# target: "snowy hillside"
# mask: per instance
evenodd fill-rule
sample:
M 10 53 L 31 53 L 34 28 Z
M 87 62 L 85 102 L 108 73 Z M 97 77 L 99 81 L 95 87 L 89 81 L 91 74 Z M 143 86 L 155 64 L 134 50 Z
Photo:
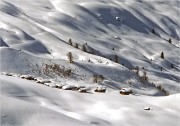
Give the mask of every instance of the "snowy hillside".
M 1 59 L 0 72 L 3 72 L 1 76 L 1 92 L 2 102 L 1 109 L 2 113 L 1 120 L 2 125 L 59 125 L 60 120 L 64 120 L 62 125 L 114 125 L 127 124 L 127 119 L 133 121 L 126 125 L 143 125 L 153 121 L 147 119 L 153 117 L 164 116 L 159 120 L 154 120 L 152 125 L 169 125 L 178 126 L 178 121 L 179 117 L 177 111 L 180 111 L 177 106 L 180 89 L 180 73 L 180 51 L 179 10 L 180 2 L 175 0 L 88 0 L 0 0 L 0 53 Z M 87 95 L 71 91 L 64 91 L 61 89 L 52 89 L 54 83 L 59 83 L 67 86 L 62 89 L 84 86 L 88 91 Z M 119 92 L 122 87 L 132 91 L 133 95 L 125 96 L 121 96 Z M 147 114 L 142 108 L 148 104 L 154 109 Z M 106 92 L 99 94 L 93 91 L 97 88 L 105 88 Z M 9 104 L 16 103 L 15 106 L 23 106 L 22 109 L 11 110 L 15 107 Z M 33 80 L 29 81 L 21 79 L 31 76 L 33 76 Z M 139 122 L 135 115 L 140 115 L 143 119 Z M 42 82 L 43 78 L 49 81 L 52 85 Z M 130 112 L 132 117 L 128 118 L 123 116 Z M 22 117 L 18 118 L 16 114 L 20 112 Z M 42 123 L 34 118 L 42 118 Z M 37 85 L 35 82 L 42 83 L 45 85 Z M 161 122 L 166 119 L 170 123 Z M 168 105 L 173 102 L 175 104 Z M 51 113 L 46 115 L 45 113 Z
M 73 91 L 65 91 L 36 84 L 35 82 L 32 82 L 13 77 L 0 76 L 2 87 L 1 104 L 1 125 L 17 125 L 30 126 L 34 125 L 39 126 L 80 126 L 93 126 L 97 125 L 108 126 L 117 126 L 121 125 L 126 126 L 132 126 L 136 125 L 143 126 L 149 124 L 146 126 L 157 126 L 161 125 L 166 126 L 171 126 L 169 125 L 177 126 L 180 124 L 179 119 L 179 115 L 180 107 L 179 109 L 180 98 L 179 94 L 169 96 L 157 97 L 152 97 L 139 95 L 135 96 L 132 95 L 126 96 L 121 95 L 116 91 L 109 93 L 93 93 L 95 94 L 87 93 L 80 93 Z M 143 110 L 147 108 L 147 106 L 151 110 Z

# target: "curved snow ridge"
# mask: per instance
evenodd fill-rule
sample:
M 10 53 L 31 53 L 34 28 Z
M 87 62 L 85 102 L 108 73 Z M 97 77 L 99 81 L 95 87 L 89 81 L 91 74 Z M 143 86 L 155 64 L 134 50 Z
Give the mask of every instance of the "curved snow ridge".
M 6 23 L 2 22 L 0 22 L 1 33 L 0 36 L 8 45 L 9 46 L 21 43 L 24 43 L 24 41 L 28 41 L 35 40 L 34 38 L 22 30 L 16 26 Z
M 23 51 L 26 51 L 34 55 L 39 55 L 46 54 L 46 55 L 50 54 L 50 53 L 45 45 L 44 46 L 41 42 L 35 41 L 28 41 L 28 42 L 21 44 L 12 45 L 11 47 L 17 49 L 23 49 Z
M 1 10 L 0 8 L 1 12 L 3 12 L 13 16 L 17 16 L 17 17 L 22 15 L 23 13 L 14 5 L 8 2 L 4 1 L 0 1 Z

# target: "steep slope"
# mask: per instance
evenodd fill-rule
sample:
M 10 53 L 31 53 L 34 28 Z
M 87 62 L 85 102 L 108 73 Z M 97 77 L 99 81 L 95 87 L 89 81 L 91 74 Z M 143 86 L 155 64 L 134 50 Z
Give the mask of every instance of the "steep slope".
M 0 97 L 1 101 L 0 105 L 1 125 L 14 125 L 59 126 L 93 126 L 97 125 L 106 126 L 132 126 L 136 125 L 141 126 L 147 125 L 154 126 L 180 126 L 179 106 L 180 100 L 180 56 L 180 34 L 179 30 L 180 22 L 179 17 L 180 13 L 179 9 L 180 3 L 178 0 L 88 0 L 0 0 L 0 73 Z M 122 95 L 124 90 L 129 90 L 130 94 L 126 96 L 126 92 Z M 106 90 L 98 94 L 97 89 Z M 79 93 L 84 89 L 86 93 Z M 66 90 L 71 87 L 75 87 L 70 90 Z M 26 77 L 33 77 L 31 78 L 22 79 Z M 79 92 L 78 88 L 82 89 Z
M 113 0 L 108 1 L 104 0 L 94 0 L 90 1 L 78 0 L 77 1 L 73 0 L 69 1 L 63 0 L 34 0 L 28 1 L 8 0 L 0 1 L 1 10 L 0 13 L 0 20 L 1 60 L 1 71 L 14 72 L 22 74 L 26 74 L 29 73 L 37 76 L 38 72 L 32 72 L 31 67 L 27 64 L 42 66 L 43 63 L 48 64 L 49 62 L 53 62 L 63 66 L 70 67 L 74 70 L 76 75 L 83 75 L 72 78 L 78 80 L 82 79 L 89 84 L 89 78 L 93 78 L 93 74 L 103 75 L 106 81 L 111 85 L 116 84 L 118 88 L 117 89 L 124 86 L 127 87 L 137 88 L 148 94 L 150 93 L 140 88 L 143 86 L 142 82 L 139 82 L 139 78 L 144 71 L 146 71 L 149 82 L 145 82 L 148 86 L 144 85 L 148 90 L 152 90 L 151 95 L 157 95 L 158 94 L 155 88 L 150 84 L 160 85 L 170 93 L 176 93 L 180 91 L 179 84 L 179 74 L 180 68 L 179 61 L 179 22 L 178 18 L 179 12 L 178 7 L 179 1 L 144 1 L 138 0 L 133 2 L 129 0 L 121 0 L 123 1 Z M 74 59 L 74 64 L 67 63 L 67 52 L 72 52 Z M 132 70 L 138 66 L 140 70 L 140 76 L 133 73 Z M 71 46 L 67 41 L 71 38 L 73 46 Z M 163 51 L 165 59 L 160 58 L 161 51 L 162 53 Z M 126 84 L 128 81 L 132 81 L 133 86 Z M 87 52 L 81 51 L 81 48 L 85 48 Z M 73 47 L 77 44 L 79 49 Z M 172 43 L 167 42 L 171 38 Z M 154 28 L 155 34 L 151 33 Z M 102 82 L 102 84 L 106 84 L 106 82 Z

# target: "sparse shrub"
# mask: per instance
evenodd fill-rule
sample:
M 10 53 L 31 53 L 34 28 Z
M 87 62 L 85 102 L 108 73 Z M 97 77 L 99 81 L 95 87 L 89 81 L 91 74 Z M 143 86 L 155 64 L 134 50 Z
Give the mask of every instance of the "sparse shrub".
M 133 81 L 129 80 L 128 79 L 127 84 L 131 85 L 133 83 L 131 82 Z
M 133 72 L 137 74 L 139 74 L 139 68 L 138 71 L 136 67 L 135 69 L 132 69 L 132 73 Z
M 95 83 L 99 83 L 103 81 L 104 79 L 103 75 L 98 75 L 94 74 L 93 77 L 93 82 Z
M 160 90 L 162 89 L 161 85 L 157 85 L 156 87 L 159 91 Z
M 164 53 L 162 51 L 160 56 L 163 60 L 164 58 Z
M 161 85 L 157 85 L 156 88 L 160 91 L 166 95 L 169 95 L 168 91 L 165 90 Z
M 136 66 L 135 70 L 137 71 L 135 71 L 138 76 L 139 74 L 139 66 Z
M 149 80 L 148 79 L 146 71 L 144 71 L 142 77 L 141 78 L 145 80 Z
M 152 86 L 156 87 L 156 86 L 152 81 L 151 85 L 152 83 Z
M 115 50 L 114 46 L 112 49 L 113 50 Z
M 105 79 L 103 75 L 99 75 L 99 79 L 101 82 Z
M 163 87 L 161 90 L 161 93 L 162 91 L 165 95 L 169 95 L 169 94 Z
M 30 62 L 26 59 L 27 64 L 29 67 L 31 72 L 38 73 L 39 76 L 44 76 L 53 78 L 58 76 L 65 77 L 69 77 L 72 73 L 72 72 L 71 68 L 65 68 L 65 67 L 55 63 L 52 63 L 50 59 L 49 62 L 45 63 L 42 63 L 42 65 L 35 64 L 35 65 Z M 26 79 L 30 79 L 32 78 L 28 78 Z M 35 81 L 35 78 L 34 79 Z
M 94 83 L 98 83 L 97 79 L 98 80 L 97 74 L 96 76 L 94 73 L 93 77 L 93 81 Z
M 68 51 L 67 56 L 69 63 L 73 63 L 73 57 L 71 52 L 69 52 Z
M 38 66 L 37 64 L 35 65 L 31 63 L 31 62 L 26 59 L 25 60 L 26 62 L 28 67 L 29 67 L 31 72 L 38 73 L 39 76 L 43 74 L 42 70 L 43 71 L 42 69 L 44 68 Z M 42 66 L 44 65 L 43 63 Z
M 102 59 L 97 59 L 98 63 L 103 63 Z
M 71 75 L 72 74 L 72 70 L 70 68 L 66 68 L 63 66 L 58 65 L 60 64 L 44 64 L 43 69 L 42 69 L 44 74 L 48 76 L 54 75 L 67 77 Z

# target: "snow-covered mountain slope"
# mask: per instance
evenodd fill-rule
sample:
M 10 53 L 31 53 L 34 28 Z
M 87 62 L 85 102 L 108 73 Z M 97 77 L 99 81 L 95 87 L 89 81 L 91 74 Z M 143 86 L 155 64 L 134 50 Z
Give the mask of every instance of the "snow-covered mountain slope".
M 180 89 L 180 73 L 180 49 L 180 30 L 179 32 L 180 21 L 179 17 L 180 13 L 179 7 L 180 3 L 178 0 L 79 0 L 0 0 L 0 72 L 17 73 L 12 75 L 17 77 L 0 76 L 1 82 L 2 113 L 4 114 L 1 118 L 3 125 L 15 124 L 30 125 L 59 125 L 63 119 L 63 125 L 113 125 L 126 124 L 128 120 L 133 120 L 126 125 L 138 125 L 150 124 L 150 117 L 156 118 L 163 115 L 160 120 L 153 120 L 153 125 L 171 125 L 176 126 L 179 117 L 176 111 L 180 111 L 177 106 Z M 41 85 L 37 85 L 36 83 L 18 79 L 19 74 L 29 74 L 38 77 L 42 77 L 58 83 L 73 85 L 82 85 L 91 90 L 89 94 L 82 94 L 71 91 L 62 91 Z M 128 88 L 132 89 L 133 95 L 123 97 L 118 93 L 121 88 Z M 106 87 L 107 90 L 105 94 L 95 94 L 91 92 L 97 87 Z M 152 105 L 153 110 L 148 113 L 141 109 L 146 105 Z M 17 103 L 16 106 L 20 106 L 25 109 L 13 110 L 11 103 Z M 128 118 L 123 118 L 124 114 L 131 112 L 132 117 Z M 135 115 L 144 116 L 140 123 Z M 160 97 L 156 98 L 151 96 L 163 96 L 169 94 L 172 96 Z M 19 119 L 17 116 L 17 112 L 23 113 Z M 68 62 L 71 56 L 72 53 L 72 63 Z M 79 101 L 71 105 L 70 101 Z M 38 122 L 40 117 L 42 117 L 42 121 Z M 101 105 L 103 110 L 98 110 Z M 130 101 L 134 104 L 126 103 Z M 78 104 L 82 104 L 81 109 Z M 52 121 L 44 121 L 49 119 Z M 105 109 L 107 110 L 104 114 Z
M 179 60 L 179 27 L 178 16 L 179 14 L 178 1 L 143 1 L 139 0 L 133 2 L 129 0 L 120 0 L 122 1 L 112 0 L 108 1 L 104 0 L 95 0 L 89 1 L 79 0 L 72 1 L 60 0 L 33 0 L 29 1 L 13 0 L 4 0 L 0 2 L 1 9 L 0 13 L 1 21 L 0 19 L 1 57 L 1 71 L 15 72 L 23 74 L 26 73 L 30 73 L 31 69 L 27 64 L 27 62 L 41 66 L 43 62 L 50 60 L 61 65 L 69 66 L 79 70 L 76 74 L 86 76 L 83 80 L 89 82 L 88 78 L 92 78 L 94 73 L 102 75 L 111 83 L 117 83 L 120 85 L 132 80 L 135 87 L 140 84 L 136 76 L 130 71 L 138 66 L 141 71 L 146 71 L 150 83 L 154 83 L 156 85 L 162 85 L 170 94 L 179 92 Z M 72 65 L 67 63 L 67 52 L 72 52 L 75 64 Z M 161 51 L 162 53 L 163 51 L 165 59 L 160 58 Z M 86 52 L 81 51 L 84 45 L 86 49 Z M 68 42 L 70 38 L 72 41 L 72 47 Z M 75 44 L 81 49 L 74 48 Z M 154 28 L 155 34 L 151 33 Z M 167 41 L 171 39 L 171 44 Z M 32 74 L 37 74 L 33 72 Z
M 93 126 L 97 125 L 108 126 L 117 126 L 121 125 L 126 126 L 130 126 L 137 125 L 142 126 L 146 125 L 153 126 L 157 126 L 161 125 L 166 126 L 171 126 L 169 125 L 177 126 L 180 124 L 179 115 L 180 108 L 179 107 L 180 99 L 180 95 L 178 94 L 168 96 L 158 97 L 143 96 L 141 95 L 137 96 L 133 95 L 125 96 L 121 95 L 116 91 L 109 93 L 92 93 L 79 93 L 75 91 L 64 91 L 64 90 L 47 87 L 28 80 L 24 80 L 14 77 L 1 76 L 0 78 L 2 84 L 1 89 L 1 125 L 17 125 L 30 126 L 34 125 L 39 126 L 80 126 Z M 143 110 L 149 108 L 151 110 Z

